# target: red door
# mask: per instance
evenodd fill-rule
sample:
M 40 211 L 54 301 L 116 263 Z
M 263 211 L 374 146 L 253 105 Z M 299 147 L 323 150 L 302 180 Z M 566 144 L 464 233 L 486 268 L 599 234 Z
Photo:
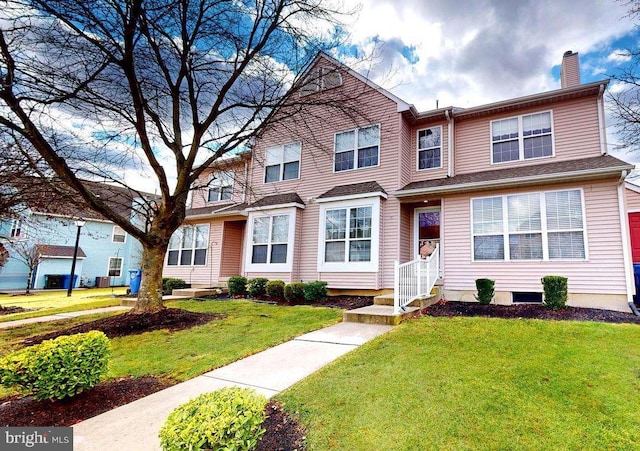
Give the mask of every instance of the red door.
M 634 263 L 640 263 L 640 213 L 629 213 L 629 226 L 631 242 L 632 254 L 632 259 Z

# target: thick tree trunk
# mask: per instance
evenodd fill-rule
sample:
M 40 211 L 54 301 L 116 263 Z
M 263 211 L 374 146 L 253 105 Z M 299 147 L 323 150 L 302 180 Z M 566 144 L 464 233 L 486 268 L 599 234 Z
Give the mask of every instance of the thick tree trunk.
M 167 245 L 156 245 L 154 246 L 145 246 L 143 252 L 141 264 L 142 274 L 142 278 L 137 301 L 135 306 L 132 312 L 139 313 L 146 313 L 159 311 L 164 308 L 162 297 L 162 272 Z

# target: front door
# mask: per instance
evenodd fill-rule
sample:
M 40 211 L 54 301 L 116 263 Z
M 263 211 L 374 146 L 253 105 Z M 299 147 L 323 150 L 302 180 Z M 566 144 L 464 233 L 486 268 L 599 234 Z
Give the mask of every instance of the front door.
M 419 208 L 415 210 L 414 217 L 414 228 L 415 258 L 425 258 L 432 253 L 436 246 L 440 244 L 440 236 L 441 212 L 440 207 L 429 207 L 427 208 Z

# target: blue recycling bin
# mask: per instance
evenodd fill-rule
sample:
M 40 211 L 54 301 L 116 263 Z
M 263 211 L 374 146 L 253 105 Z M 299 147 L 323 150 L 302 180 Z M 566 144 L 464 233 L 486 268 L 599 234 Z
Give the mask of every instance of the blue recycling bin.
M 140 269 L 131 269 L 133 270 L 129 270 L 130 282 L 130 294 L 137 295 L 139 291 L 141 282 L 142 270 Z
M 64 289 L 69 289 L 70 286 L 71 276 L 70 274 L 66 274 L 59 276 L 61 277 L 62 287 Z M 77 274 L 74 274 L 73 279 L 73 289 L 74 287 L 75 289 L 78 276 Z
M 633 264 L 634 272 L 634 278 L 635 282 L 636 294 L 634 298 L 634 300 L 637 305 L 640 301 L 640 263 L 635 263 Z

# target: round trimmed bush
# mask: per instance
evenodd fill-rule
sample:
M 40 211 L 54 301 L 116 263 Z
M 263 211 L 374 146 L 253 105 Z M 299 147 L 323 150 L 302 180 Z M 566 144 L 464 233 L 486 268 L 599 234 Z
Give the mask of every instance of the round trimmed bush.
M 269 298 L 276 299 L 282 299 L 284 296 L 284 291 L 285 285 L 284 281 L 280 280 L 270 280 L 266 285 L 266 293 Z
M 288 284 L 284 288 L 284 296 L 285 300 L 291 303 L 299 303 L 304 301 L 304 284 L 301 282 L 293 282 Z
M 86 333 L 61 336 L 52 340 L 46 340 L 39 344 L 22 349 L 7 355 L 0 360 L 0 383 L 7 387 L 17 386 L 25 393 L 31 393 L 36 400 L 53 399 L 60 399 L 71 397 L 84 390 L 94 387 L 107 372 L 109 353 L 109 340 L 103 332 L 97 331 L 91 331 Z
M 178 407 L 171 412 L 159 433 L 162 449 L 167 451 L 211 449 L 216 450 L 253 450 L 265 431 L 262 425 L 266 417 L 265 412 L 266 398 L 251 389 L 234 387 L 230 387 L 213 392 L 203 394 Z
M 268 282 L 268 279 L 259 277 L 260 278 L 249 279 L 247 283 L 247 290 L 250 297 L 254 298 L 258 298 L 263 297 L 266 293 L 266 286 Z
M 243 276 L 237 275 L 238 276 L 233 276 L 229 278 L 228 283 L 228 287 L 229 295 L 233 297 L 234 296 L 243 296 L 246 294 L 247 282 L 247 278 Z

